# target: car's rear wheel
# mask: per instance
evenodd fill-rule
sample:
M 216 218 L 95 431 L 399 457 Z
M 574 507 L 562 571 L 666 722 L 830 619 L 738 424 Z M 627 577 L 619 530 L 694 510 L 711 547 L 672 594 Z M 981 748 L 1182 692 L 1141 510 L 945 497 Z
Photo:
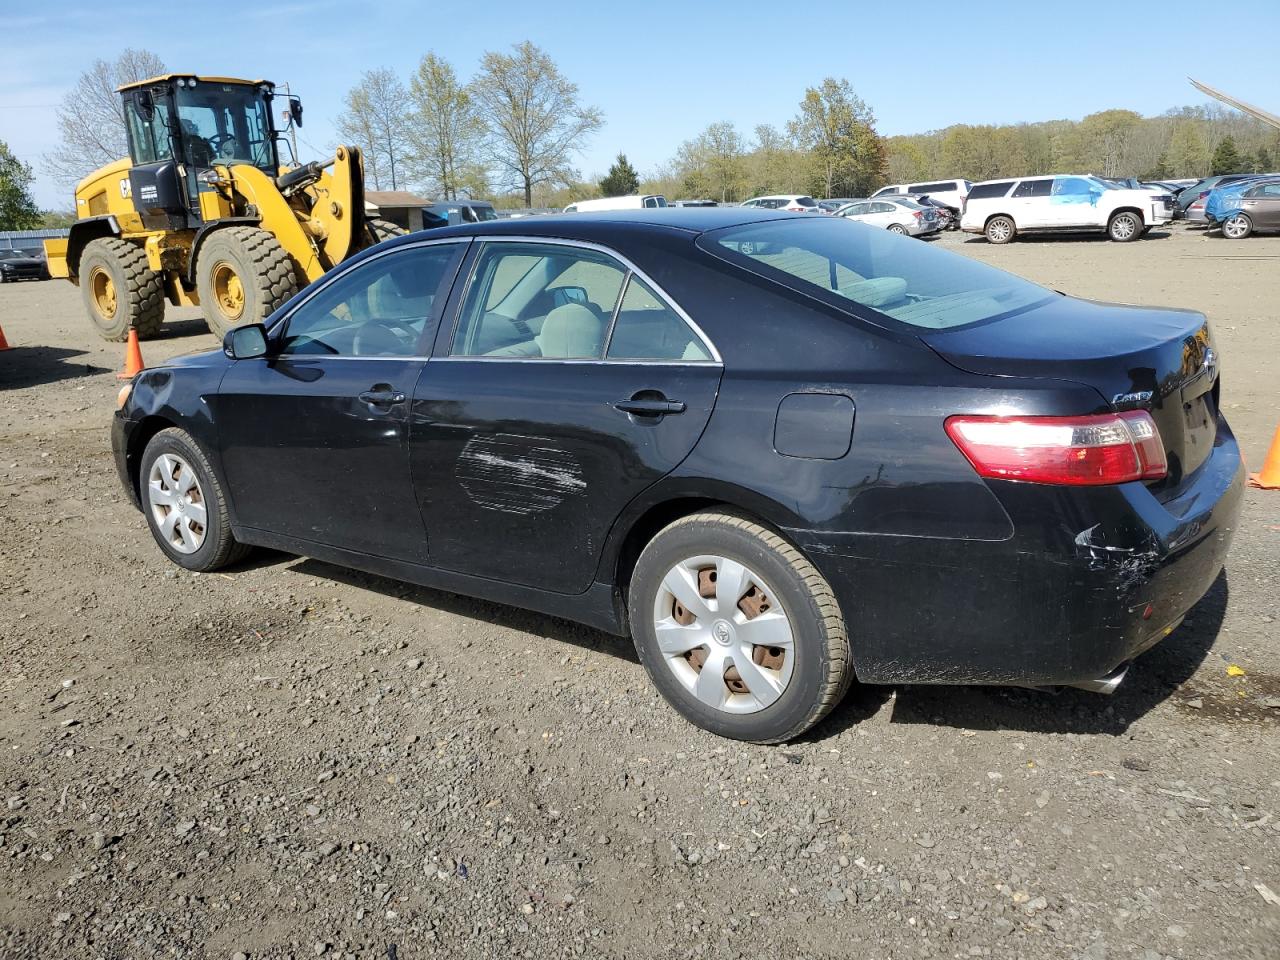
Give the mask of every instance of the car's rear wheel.
M 143 510 L 154 538 L 170 560 L 187 569 L 202 572 L 215 570 L 241 559 L 250 549 L 234 540 L 224 491 L 205 454 L 196 441 L 182 429 L 170 428 L 158 432 L 147 444 L 140 464 L 139 491 Z
M 984 231 L 988 242 L 995 244 L 1002 244 L 1010 242 L 1016 235 L 1016 228 L 1013 220 L 1006 216 L 997 216 L 990 219 L 987 223 Z
M 1107 232 L 1109 238 L 1116 242 L 1129 242 L 1137 239 L 1142 235 L 1144 227 L 1142 217 L 1133 211 L 1122 211 L 1113 215 L 1108 223 Z
M 708 512 L 683 517 L 662 530 L 641 553 L 631 581 L 628 603 L 632 631 L 641 659 L 658 690 L 679 712 L 696 725 L 725 737 L 763 743 L 783 742 L 799 736 L 829 712 L 843 696 L 853 676 L 843 617 L 828 583 L 800 552 L 780 535 L 747 518 L 728 513 Z
M 1228 239 L 1246 239 L 1253 231 L 1253 225 L 1250 217 L 1242 213 L 1237 213 L 1224 220 L 1221 228 L 1223 236 Z
M 906 235 L 908 231 L 903 225 L 897 224 L 891 224 L 887 229 L 891 232 L 900 235 Z

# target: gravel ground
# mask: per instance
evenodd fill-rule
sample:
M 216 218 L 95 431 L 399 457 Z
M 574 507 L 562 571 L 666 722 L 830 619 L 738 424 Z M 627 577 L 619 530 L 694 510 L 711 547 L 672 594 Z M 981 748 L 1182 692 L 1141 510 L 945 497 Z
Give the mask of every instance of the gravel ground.
M 75 287 L 55 282 L 0 286 L 0 323 L 14 349 L 0 359 L 0 956 L 29 958 L 803 957 L 1274 958 L 1280 955 L 1280 626 L 1280 493 L 1249 491 L 1229 567 L 1181 629 L 1139 661 L 1116 696 L 976 688 L 859 688 L 804 741 L 778 749 L 740 745 L 694 730 L 657 699 L 628 643 L 564 622 L 272 553 L 223 574 L 194 576 L 166 564 L 115 480 L 106 432 L 122 350 L 91 335 Z M 1030 241 L 999 248 L 956 234 L 935 242 L 1077 295 L 1203 309 L 1215 323 L 1223 357 L 1225 408 L 1255 469 L 1276 426 L 1280 237 L 1232 243 L 1175 228 L 1128 246 L 1093 240 Z M 173 311 L 163 339 L 143 344 L 148 361 L 215 345 L 192 311 Z

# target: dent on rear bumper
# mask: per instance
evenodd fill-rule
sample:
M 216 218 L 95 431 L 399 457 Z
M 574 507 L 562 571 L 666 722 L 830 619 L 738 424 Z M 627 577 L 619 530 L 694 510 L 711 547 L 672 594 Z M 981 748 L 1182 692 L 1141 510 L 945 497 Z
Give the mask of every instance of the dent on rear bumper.
M 1143 484 L 1048 491 L 1029 484 L 994 482 L 993 489 L 1013 518 L 1017 533 L 1003 542 L 943 538 L 817 535 L 801 530 L 789 531 L 832 585 L 848 624 L 857 675 L 863 682 L 1063 684 L 1098 678 L 1157 642 L 1206 594 L 1222 569 L 1240 509 L 1244 477 L 1238 446 L 1222 420 L 1214 452 L 1169 502 L 1161 502 Z

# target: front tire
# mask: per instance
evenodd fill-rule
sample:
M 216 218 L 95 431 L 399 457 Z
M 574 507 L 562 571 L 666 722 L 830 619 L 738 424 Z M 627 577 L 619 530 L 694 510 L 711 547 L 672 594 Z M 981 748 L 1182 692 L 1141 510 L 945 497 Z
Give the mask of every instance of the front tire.
M 779 743 L 794 739 L 823 718 L 845 695 L 853 675 L 843 616 L 828 583 L 792 544 L 775 532 L 747 518 L 729 513 L 705 512 L 681 518 L 660 531 L 639 556 L 630 584 L 628 607 L 634 640 L 643 664 L 664 698 L 692 723 L 718 735 L 758 743 Z
M 87 313 L 96 330 L 104 340 L 116 342 L 125 341 L 131 326 L 136 329 L 139 339 L 147 339 L 159 333 L 164 317 L 164 295 L 162 275 L 151 270 L 142 247 L 112 236 L 93 240 L 85 246 L 78 267 L 77 275 Z
M 1253 225 L 1250 217 L 1242 213 L 1237 213 L 1224 220 L 1221 227 L 1224 238 L 1235 240 L 1244 239 L 1250 236 L 1253 231 Z
M 199 300 L 210 331 L 220 338 L 236 326 L 262 322 L 296 293 L 298 288 L 293 261 L 273 234 L 257 227 L 237 226 L 218 229 L 209 236 L 200 247 L 196 268 Z
M 235 541 L 232 534 L 225 493 L 203 450 L 189 434 L 177 427 L 159 431 L 149 442 L 141 459 L 139 481 L 140 501 L 150 529 L 158 545 L 170 560 L 186 569 L 201 572 L 213 571 L 242 559 L 251 549 Z
M 1142 216 L 1132 211 L 1120 211 L 1110 218 L 1107 228 L 1107 235 L 1113 242 L 1130 242 L 1141 237 L 1144 228 Z
M 1014 221 L 1008 216 L 1000 215 L 992 218 L 987 222 L 984 232 L 989 243 L 1004 244 L 1013 240 L 1016 235 L 1016 227 Z

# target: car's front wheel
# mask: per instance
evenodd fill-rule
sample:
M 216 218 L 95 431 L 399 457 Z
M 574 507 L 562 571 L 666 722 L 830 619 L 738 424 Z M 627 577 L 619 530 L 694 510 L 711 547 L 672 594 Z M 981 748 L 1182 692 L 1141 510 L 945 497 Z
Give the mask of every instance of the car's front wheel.
M 1013 219 L 1004 215 L 991 218 L 986 225 L 984 232 L 988 241 L 994 244 L 1002 244 L 1010 242 L 1016 236 L 1016 229 Z
M 843 616 L 828 583 L 796 548 L 777 533 L 749 519 L 729 513 L 707 512 L 683 517 L 662 530 L 641 553 L 631 581 L 628 603 L 632 632 L 642 662 L 662 695 L 689 721 L 720 736 L 761 743 L 779 743 L 797 737 L 827 714 L 841 700 L 853 676 Z
M 1138 239 L 1144 231 L 1144 226 L 1142 218 L 1139 214 L 1129 211 L 1122 211 L 1112 216 L 1108 223 L 1107 232 L 1109 238 L 1116 242 L 1128 242 Z
M 1244 239 L 1250 236 L 1253 230 L 1253 225 L 1251 219 L 1243 213 L 1237 213 L 1224 220 L 1221 228 L 1223 236 L 1228 239 Z
M 147 444 L 140 465 L 139 489 L 142 508 L 154 538 L 170 560 L 187 569 L 202 572 L 215 570 L 241 559 L 250 549 L 235 540 L 232 534 L 225 493 L 204 452 L 190 435 L 177 427 L 159 431 Z

